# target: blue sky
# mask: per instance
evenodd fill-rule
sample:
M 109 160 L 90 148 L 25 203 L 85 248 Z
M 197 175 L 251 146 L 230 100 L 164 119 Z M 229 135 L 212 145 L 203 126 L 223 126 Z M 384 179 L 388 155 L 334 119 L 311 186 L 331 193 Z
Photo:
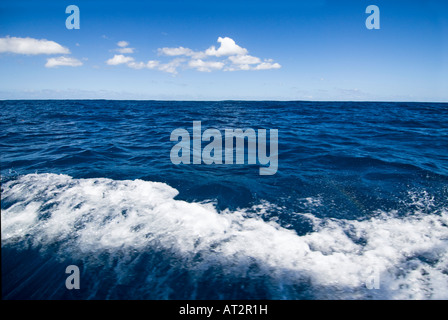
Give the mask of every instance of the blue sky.
M 220 1 L 168 1 L 114 1 L 56 0 L 52 1 L 0 1 L 0 99 L 91 98 L 112 99 L 215 100 L 231 99 L 254 100 L 330 100 L 395 101 L 448 101 L 448 0 L 421 1 L 347 0 L 288 1 L 234 0 Z M 365 25 L 367 6 L 374 4 L 380 8 L 380 30 L 368 30 Z M 80 30 L 66 29 L 66 7 L 73 4 L 80 8 Z

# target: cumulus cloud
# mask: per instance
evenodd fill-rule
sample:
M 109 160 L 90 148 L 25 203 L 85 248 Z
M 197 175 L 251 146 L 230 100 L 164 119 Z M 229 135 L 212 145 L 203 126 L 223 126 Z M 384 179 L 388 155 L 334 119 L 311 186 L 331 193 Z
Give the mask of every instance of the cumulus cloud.
M 118 46 L 124 48 L 122 47 L 126 47 L 130 44 L 126 41 L 119 41 L 117 44 Z
M 158 49 L 158 53 L 159 55 L 172 56 L 185 56 L 190 57 L 193 59 L 200 59 L 206 57 L 206 56 L 205 52 L 197 51 L 187 48 L 185 48 L 181 46 L 181 47 L 170 48 L 168 47 L 160 48 Z
M 134 53 L 134 49 L 132 48 L 126 47 L 124 48 L 120 48 L 116 49 L 116 51 L 122 54 L 130 54 Z
M 224 63 L 222 62 L 208 61 L 204 61 L 200 59 L 195 59 L 197 60 L 190 60 L 188 64 L 190 68 L 194 68 L 201 72 L 211 72 L 213 69 L 216 70 L 222 69 L 224 67 Z
M 246 64 L 238 64 L 236 65 L 230 65 L 225 67 L 224 71 L 244 71 L 253 70 L 253 69 L 250 65 Z
M 114 50 L 118 52 L 121 54 L 130 54 L 134 53 L 134 48 L 127 47 L 129 46 L 129 43 L 126 41 L 119 41 L 117 44 L 118 47 L 120 47 Z
M 159 64 L 159 61 L 153 60 L 151 60 L 147 62 L 146 66 L 148 69 L 152 69 L 156 68 Z
M 159 64 L 159 61 L 151 60 L 146 63 L 142 62 L 134 62 L 134 61 L 127 63 L 127 66 L 134 69 L 143 69 L 145 68 L 152 69 L 156 68 Z
M 185 59 L 179 58 L 177 58 L 167 63 L 159 65 L 158 68 L 158 70 L 166 72 L 173 74 L 177 74 L 177 69 L 184 61 L 185 63 Z
M 127 56 L 125 56 L 120 54 L 118 55 L 114 55 L 114 57 L 112 58 L 107 60 L 106 63 L 109 65 L 115 65 L 126 64 L 130 62 L 134 61 L 134 58 Z
M 272 59 L 270 59 L 263 62 L 254 67 L 254 70 L 262 70 L 277 69 L 281 68 L 281 65 L 278 63 L 273 63 Z
M 219 37 L 217 41 L 220 45 L 219 48 L 212 46 L 203 51 L 196 51 L 182 46 L 176 47 L 164 47 L 158 49 L 158 56 L 175 57 L 174 59 L 165 63 L 160 63 L 159 61 L 151 60 L 146 63 L 142 62 L 136 62 L 132 57 L 122 55 L 133 53 L 133 48 L 128 47 L 129 43 L 125 41 L 121 41 L 116 44 L 121 48 L 115 49 L 121 54 L 107 60 L 107 64 L 112 65 L 126 64 L 129 67 L 135 69 L 155 69 L 173 74 L 177 74 L 177 69 L 180 67 L 194 69 L 201 72 L 210 72 L 215 70 L 232 71 L 265 70 L 282 68 L 280 64 L 275 62 L 271 59 L 264 59 L 263 61 L 258 57 L 249 54 L 248 50 L 240 46 L 232 39 L 228 37 Z M 218 60 L 220 61 L 211 61 L 208 59 Z
M 69 49 L 55 42 L 44 39 L 36 39 L 28 37 L 24 38 L 14 37 L 8 37 L 0 38 L 0 53 L 4 53 L 8 52 L 11 53 L 32 55 L 47 54 L 68 54 L 70 53 Z
M 155 69 L 169 73 L 173 74 L 177 74 L 177 69 L 186 59 L 175 59 L 167 63 L 162 64 L 156 60 L 150 60 L 147 62 L 137 62 L 131 57 L 127 57 L 119 55 L 115 55 L 114 58 L 108 60 L 107 63 L 110 65 L 126 64 L 129 68 L 136 69 Z
M 281 67 L 282 66 L 278 63 L 274 63 L 271 59 L 266 60 L 263 62 L 260 61 L 252 63 L 243 63 L 244 59 L 240 60 L 237 60 L 238 62 L 231 65 L 225 68 L 224 71 L 237 71 L 244 70 L 242 71 L 249 70 L 263 70 L 276 69 L 280 69 Z M 257 65 L 252 65 L 255 64 Z
M 177 68 L 186 60 L 183 58 L 176 58 L 171 61 L 167 63 L 160 63 L 160 61 L 154 60 L 149 60 L 148 62 L 136 61 L 133 57 L 120 54 L 116 54 L 105 62 L 109 65 L 121 65 L 123 64 L 133 69 L 155 69 L 169 73 L 173 74 L 177 74 Z M 125 51 L 125 49 L 132 49 L 127 47 L 130 43 L 123 41 L 121 41 L 116 44 L 121 48 L 115 50 L 122 52 L 126 52 L 133 53 L 129 51 Z M 177 55 L 176 53 L 171 55 Z M 169 49 L 167 52 L 170 53 Z
M 47 60 L 47 64 L 46 62 L 45 67 L 50 68 L 61 66 L 67 66 L 76 67 L 81 66 L 84 64 L 82 62 L 72 57 L 60 56 L 61 57 L 49 58 Z
M 216 50 L 215 46 L 211 46 L 210 48 L 205 51 L 205 54 L 211 56 L 215 56 L 219 57 L 221 56 L 240 55 L 244 55 L 248 53 L 248 50 L 237 45 L 234 40 L 228 37 L 219 37 L 217 41 L 220 43 L 220 47 Z
M 260 58 L 248 55 L 238 55 L 234 56 L 230 56 L 229 59 L 233 64 L 244 65 L 257 64 L 261 62 L 261 60 Z
M 182 47 L 172 48 L 165 47 L 163 48 L 159 48 L 158 51 L 159 55 L 176 56 L 183 55 L 190 56 L 194 54 L 194 51 L 188 48 L 185 48 L 181 46 Z
M 143 62 L 136 62 L 132 61 L 132 62 L 127 63 L 127 66 L 134 69 L 141 69 L 146 68 L 146 64 Z

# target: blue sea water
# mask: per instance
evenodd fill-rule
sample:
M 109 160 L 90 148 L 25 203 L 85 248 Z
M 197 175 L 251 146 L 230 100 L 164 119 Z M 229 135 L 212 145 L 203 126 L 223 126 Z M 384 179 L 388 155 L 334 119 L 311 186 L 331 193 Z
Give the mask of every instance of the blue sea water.
M 448 299 L 448 103 L 310 102 L 259 102 L 239 101 L 203 102 L 77 100 L 0 101 L 2 295 L 4 299 Z M 193 121 L 201 121 L 202 129 L 278 129 L 278 172 L 269 176 L 259 175 L 259 165 L 172 164 L 169 153 L 176 142 L 170 141 L 170 134 L 177 127 L 192 131 Z M 65 267 L 76 264 L 81 270 L 79 290 L 67 290 Z

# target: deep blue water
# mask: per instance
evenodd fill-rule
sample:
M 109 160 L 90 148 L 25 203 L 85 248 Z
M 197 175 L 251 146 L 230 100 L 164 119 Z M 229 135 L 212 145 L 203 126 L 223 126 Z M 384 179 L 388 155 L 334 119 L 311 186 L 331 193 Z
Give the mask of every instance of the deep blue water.
M 2 236 L 2 294 L 5 299 L 375 299 L 392 298 L 437 299 L 448 297 L 448 104 L 418 103 L 314 102 L 266 102 L 73 101 L 0 101 L 0 129 Z M 202 121 L 202 129 L 278 129 L 278 172 L 270 176 L 259 175 L 259 165 L 171 164 L 169 151 L 177 143 L 169 140 L 175 128 L 183 128 L 192 133 L 192 121 Z M 64 269 L 71 263 L 81 268 L 81 290 L 66 290 Z M 365 286 L 374 273 L 380 288 L 370 290 Z

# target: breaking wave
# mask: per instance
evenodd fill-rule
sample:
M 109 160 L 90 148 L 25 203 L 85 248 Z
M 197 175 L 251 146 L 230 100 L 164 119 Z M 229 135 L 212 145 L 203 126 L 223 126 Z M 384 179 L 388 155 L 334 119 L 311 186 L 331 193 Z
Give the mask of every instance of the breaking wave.
M 66 260 L 83 262 L 83 277 L 87 278 L 84 288 L 87 298 L 118 298 L 113 293 L 117 286 L 126 288 L 126 298 L 181 299 L 224 298 L 316 299 L 448 299 L 448 208 L 434 205 L 432 196 L 425 192 L 409 194 L 407 215 L 378 210 L 363 220 L 320 218 L 306 212 L 298 213 L 312 225 L 312 231 L 302 235 L 281 226 L 275 221 L 262 219 L 263 212 L 273 207 L 270 203 L 263 202 L 253 208 L 218 211 L 212 203 L 196 203 L 177 200 L 177 190 L 164 183 L 135 180 L 114 180 L 102 178 L 76 179 L 66 175 L 46 174 L 28 174 L 2 184 L 1 246 L 19 251 L 36 250 L 43 256 L 48 251 L 55 253 L 60 263 Z M 99 268 L 109 280 L 107 285 L 88 273 Z M 322 199 L 306 198 L 312 206 L 326 205 Z

